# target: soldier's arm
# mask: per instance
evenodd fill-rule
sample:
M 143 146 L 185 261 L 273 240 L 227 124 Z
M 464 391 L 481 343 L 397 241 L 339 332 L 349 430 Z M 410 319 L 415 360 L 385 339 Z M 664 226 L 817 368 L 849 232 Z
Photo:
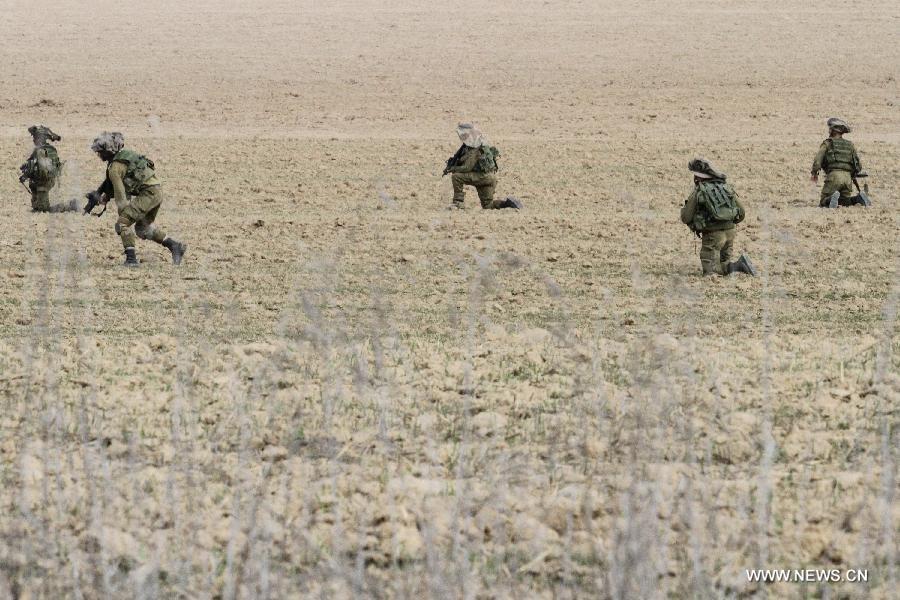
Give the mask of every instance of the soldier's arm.
M 735 193 L 735 202 L 737 209 L 737 215 L 734 221 L 735 224 L 742 222 L 745 218 L 746 215 L 745 210 L 737 195 Z
M 479 157 L 479 152 L 475 149 L 469 148 L 465 153 L 461 161 L 450 171 L 453 172 L 466 173 L 474 171 L 476 165 Z
M 825 155 L 827 151 L 827 145 L 824 141 L 820 147 L 820 148 L 815 157 L 811 170 L 811 176 L 814 181 L 817 180 L 818 173 L 822 168 L 823 163 Z
M 111 184 L 117 208 L 120 210 L 126 206 L 128 201 L 123 180 L 124 175 L 127 171 L 126 165 L 119 162 L 113 162 L 108 169 L 108 178 Z
M 680 217 L 683 223 L 687 225 L 691 224 L 695 215 L 697 207 L 697 189 L 695 188 L 689 196 L 681 210 Z

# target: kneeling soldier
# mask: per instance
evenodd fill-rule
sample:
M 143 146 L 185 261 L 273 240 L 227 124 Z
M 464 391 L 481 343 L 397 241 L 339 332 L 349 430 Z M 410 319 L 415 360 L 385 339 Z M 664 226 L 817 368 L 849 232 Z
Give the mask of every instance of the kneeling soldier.
M 483 209 L 522 208 L 521 202 L 512 197 L 496 202 L 493 197 L 497 182 L 499 150 L 485 142 L 482 132 L 469 123 L 460 123 L 456 129 L 463 146 L 448 160 L 443 175 L 452 174 L 453 196 L 453 208 L 463 208 L 465 196 L 464 186 L 468 185 L 476 188 Z
M 849 125 L 840 118 L 828 118 L 829 138 L 823 141 L 813 163 L 811 173 L 811 182 L 818 183 L 818 171 L 824 170 L 826 175 L 821 194 L 820 207 L 837 208 L 838 205 L 843 206 L 861 205 L 869 207 L 870 203 L 868 196 L 860 191 L 858 195 L 853 196 L 853 185 L 858 177 L 863 176 L 860 160 L 854 145 L 850 140 L 845 139 L 843 135 L 851 131 Z
M 106 179 L 98 190 L 109 201 L 108 190 L 112 191 L 118 213 L 115 229 L 122 241 L 126 257 L 124 265 L 129 266 L 138 266 L 135 248 L 135 234 L 142 239 L 150 239 L 170 250 L 174 264 L 179 265 L 186 250 L 186 245 L 166 236 L 165 232 L 155 226 L 154 222 L 162 202 L 162 195 L 160 182 L 156 175 L 153 162 L 144 156 L 125 148 L 123 134 L 116 132 L 104 132 L 94 140 L 91 148 L 107 165 Z
M 61 137 L 48 128 L 42 125 L 29 126 L 28 132 L 32 135 L 34 149 L 27 161 L 20 166 L 21 175 L 19 179 L 23 184 L 28 180 L 28 188 L 31 194 L 31 202 L 32 210 L 36 212 L 65 212 L 77 210 L 77 204 L 74 200 L 68 205 L 50 205 L 50 191 L 57 184 L 62 168 L 62 162 L 55 147 L 49 142 L 60 141 Z
M 694 176 L 694 188 L 681 211 L 681 220 L 702 239 L 700 254 L 703 275 L 723 275 L 740 272 L 755 276 L 755 270 L 747 257 L 743 253 L 737 261 L 731 263 L 734 241 L 736 236 L 735 225 L 744 219 L 745 212 L 732 186 L 726 182 L 726 176 L 712 168 L 708 161 L 698 158 L 689 162 L 688 167 Z

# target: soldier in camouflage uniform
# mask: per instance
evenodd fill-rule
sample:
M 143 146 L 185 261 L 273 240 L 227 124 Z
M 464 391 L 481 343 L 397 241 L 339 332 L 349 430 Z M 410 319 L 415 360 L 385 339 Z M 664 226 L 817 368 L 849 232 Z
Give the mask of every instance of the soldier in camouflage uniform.
M 836 208 L 838 206 L 849 206 L 858 204 L 869 207 L 868 195 L 862 194 L 853 196 L 853 181 L 862 171 L 858 154 L 852 142 L 842 136 L 852 130 L 847 123 L 840 118 L 829 118 L 827 122 L 830 137 L 823 141 L 813 163 L 811 171 L 811 182 L 818 183 L 818 171 L 824 170 L 826 175 L 821 194 L 820 207 Z
M 93 141 L 91 148 L 107 164 L 106 179 L 97 191 L 107 200 L 114 199 L 119 214 L 114 228 L 122 241 L 126 258 L 124 265 L 129 266 L 138 266 L 135 248 L 135 234 L 142 239 L 148 239 L 160 244 L 170 250 L 174 264 L 179 265 L 186 250 L 186 245 L 168 237 L 164 231 L 156 227 L 154 223 L 163 199 L 160 182 L 156 175 L 153 162 L 142 155 L 125 148 L 123 134 L 116 132 L 104 132 Z M 111 189 L 112 198 L 108 197 Z
M 453 190 L 453 202 L 452 207 L 462 209 L 464 205 L 465 194 L 464 187 L 468 185 L 476 188 L 482 209 L 521 208 L 521 203 L 516 199 L 511 197 L 498 201 L 494 201 L 494 192 L 496 187 L 498 166 L 496 160 L 501 155 L 497 149 L 486 142 L 481 131 L 470 123 L 460 123 L 456 129 L 462 144 L 456 154 L 448 160 L 444 175 L 451 174 Z
M 42 125 L 35 125 L 28 128 L 33 140 L 34 149 L 31 155 L 20 167 L 21 175 L 19 179 L 21 183 L 28 182 L 28 187 L 31 193 L 31 202 L 32 210 L 36 212 L 64 212 L 77 210 L 77 203 L 74 199 L 69 205 L 50 205 L 50 191 L 57 183 L 63 166 L 56 149 L 50 142 L 60 141 L 61 137 L 48 128 Z
M 747 257 L 743 253 L 737 261 L 732 262 L 734 240 L 736 236 L 735 225 L 745 219 L 745 211 L 731 185 L 726 182 L 726 175 L 717 171 L 705 159 L 699 158 L 689 162 L 688 167 L 694 177 L 694 189 L 687 199 L 680 213 L 682 222 L 690 227 L 702 240 L 700 257 L 703 275 L 725 275 L 733 273 L 745 273 L 755 277 L 755 270 Z

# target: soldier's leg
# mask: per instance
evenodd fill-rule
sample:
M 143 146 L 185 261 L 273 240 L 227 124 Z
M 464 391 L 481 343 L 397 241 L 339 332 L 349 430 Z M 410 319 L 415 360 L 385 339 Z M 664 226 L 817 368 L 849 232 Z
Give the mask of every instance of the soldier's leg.
M 835 170 L 826 175 L 821 194 L 820 206 L 825 207 L 829 206 L 830 198 L 835 192 L 839 193 L 838 205 L 847 206 L 852 204 L 853 189 L 852 178 L 849 172 L 839 170 Z
M 39 212 L 50 212 L 50 193 L 49 189 L 37 188 L 32 188 L 32 210 Z
M 720 252 L 720 262 L 724 270 L 726 265 L 731 262 L 733 255 L 733 248 L 736 235 L 736 227 L 723 232 L 725 235 L 724 243 Z
M 122 212 L 127 212 L 132 216 L 136 234 L 140 239 L 155 241 L 160 244 L 165 238 L 165 233 L 153 225 L 162 202 L 162 196 L 159 186 L 154 186 L 145 190 L 138 196 L 133 197 Z
M 79 210 L 78 203 L 77 199 L 72 198 L 68 203 L 60 204 L 53 204 L 50 208 L 50 212 L 55 213 L 76 212 Z
M 159 210 L 159 205 L 145 213 L 135 224 L 135 232 L 138 238 L 145 240 L 150 240 L 162 245 L 167 236 L 165 231 L 154 225 L 154 222 Z
M 115 231 L 120 238 L 125 249 L 129 248 L 134 249 L 136 241 L 134 232 L 132 227 L 141 216 L 139 212 L 132 210 L 130 205 L 123 207 L 119 214 L 115 224 Z
M 467 179 L 466 174 L 460 173 L 452 173 L 451 178 L 453 189 L 453 204 L 460 207 L 464 204 L 465 196 L 464 186 Z
M 492 175 L 482 177 L 476 185 L 476 189 L 479 197 L 480 203 L 483 209 L 489 209 L 500 208 L 495 205 L 493 198 L 496 186 L 496 177 Z
M 826 174 L 821 192 L 820 201 L 820 207 L 828 207 L 831 195 L 837 190 L 832 176 L 835 172 L 833 171 L 832 173 Z
M 850 206 L 856 203 L 853 199 L 854 191 L 851 173 L 844 171 L 836 171 L 835 186 L 840 195 L 839 205 L 844 206 Z
M 145 191 L 145 196 L 136 199 L 137 205 L 148 208 L 135 224 L 135 230 L 138 237 L 147 240 L 151 240 L 170 250 L 174 264 L 179 265 L 186 251 L 187 245 L 167 236 L 166 232 L 155 225 L 155 220 L 161 207 L 162 197 L 161 189 L 158 185 Z
M 700 252 L 700 257 L 703 275 L 720 275 L 725 274 L 721 260 L 721 252 L 726 240 L 726 232 L 722 231 L 710 231 L 702 233 L 702 242 Z

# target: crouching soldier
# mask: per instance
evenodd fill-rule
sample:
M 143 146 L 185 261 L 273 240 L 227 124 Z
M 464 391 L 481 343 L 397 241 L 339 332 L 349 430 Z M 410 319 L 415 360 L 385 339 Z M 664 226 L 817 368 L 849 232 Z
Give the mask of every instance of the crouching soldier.
M 60 141 L 61 137 L 48 128 L 42 125 L 36 125 L 28 128 L 33 140 L 34 148 L 31 155 L 20 167 L 21 174 L 19 180 L 23 185 L 27 181 L 28 188 L 31 194 L 31 202 L 32 210 L 36 212 L 64 212 L 77 210 L 77 204 L 74 199 L 70 205 L 50 205 L 50 191 L 57 183 L 62 170 L 62 163 L 56 149 L 50 142 Z
M 477 191 L 482 209 L 522 208 L 521 202 L 512 197 L 499 201 L 494 201 L 494 193 L 497 183 L 497 160 L 500 156 L 499 150 L 486 142 L 481 131 L 470 123 L 460 123 L 456 129 L 462 145 L 448 161 L 443 175 L 451 174 L 453 193 L 452 207 L 462 209 L 464 205 L 466 185 L 474 187 Z
M 836 208 L 842 206 L 862 205 L 867 207 L 871 204 L 867 194 L 860 191 L 858 195 L 853 196 L 853 186 L 856 182 L 856 178 L 866 176 L 862 171 L 860 160 L 853 143 L 842 136 L 852 131 L 846 122 L 838 118 L 829 118 L 827 122 L 830 137 L 823 141 L 814 159 L 811 172 L 811 182 L 818 183 L 818 171 L 824 170 L 826 175 L 821 194 L 820 207 Z
M 97 192 L 107 201 L 113 198 L 119 215 L 114 228 L 122 241 L 126 258 L 124 264 L 133 267 L 138 266 L 135 247 L 135 234 L 142 239 L 149 239 L 165 247 L 171 252 L 173 263 L 179 265 L 186 250 L 186 245 L 166 236 L 165 232 L 154 225 L 163 198 L 160 182 L 156 175 L 153 162 L 144 156 L 125 148 L 123 134 L 116 132 L 104 132 L 93 141 L 91 149 L 107 164 L 106 179 Z M 111 189 L 112 198 L 108 197 Z
M 702 239 L 700 257 L 703 275 L 726 275 L 732 273 L 745 273 L 755 277 L 755 269 L 743 253 L 737 261 L 731 262 L 736 234 L 734 226 L 745 218 L 745 212 L 732 186 L 726 182 L 726 176 L 712 168 L 708 161 L 698 158 L 689 162 L 688 167 L 694 177 L 694 188 L 681 210 L 681 220 Z

